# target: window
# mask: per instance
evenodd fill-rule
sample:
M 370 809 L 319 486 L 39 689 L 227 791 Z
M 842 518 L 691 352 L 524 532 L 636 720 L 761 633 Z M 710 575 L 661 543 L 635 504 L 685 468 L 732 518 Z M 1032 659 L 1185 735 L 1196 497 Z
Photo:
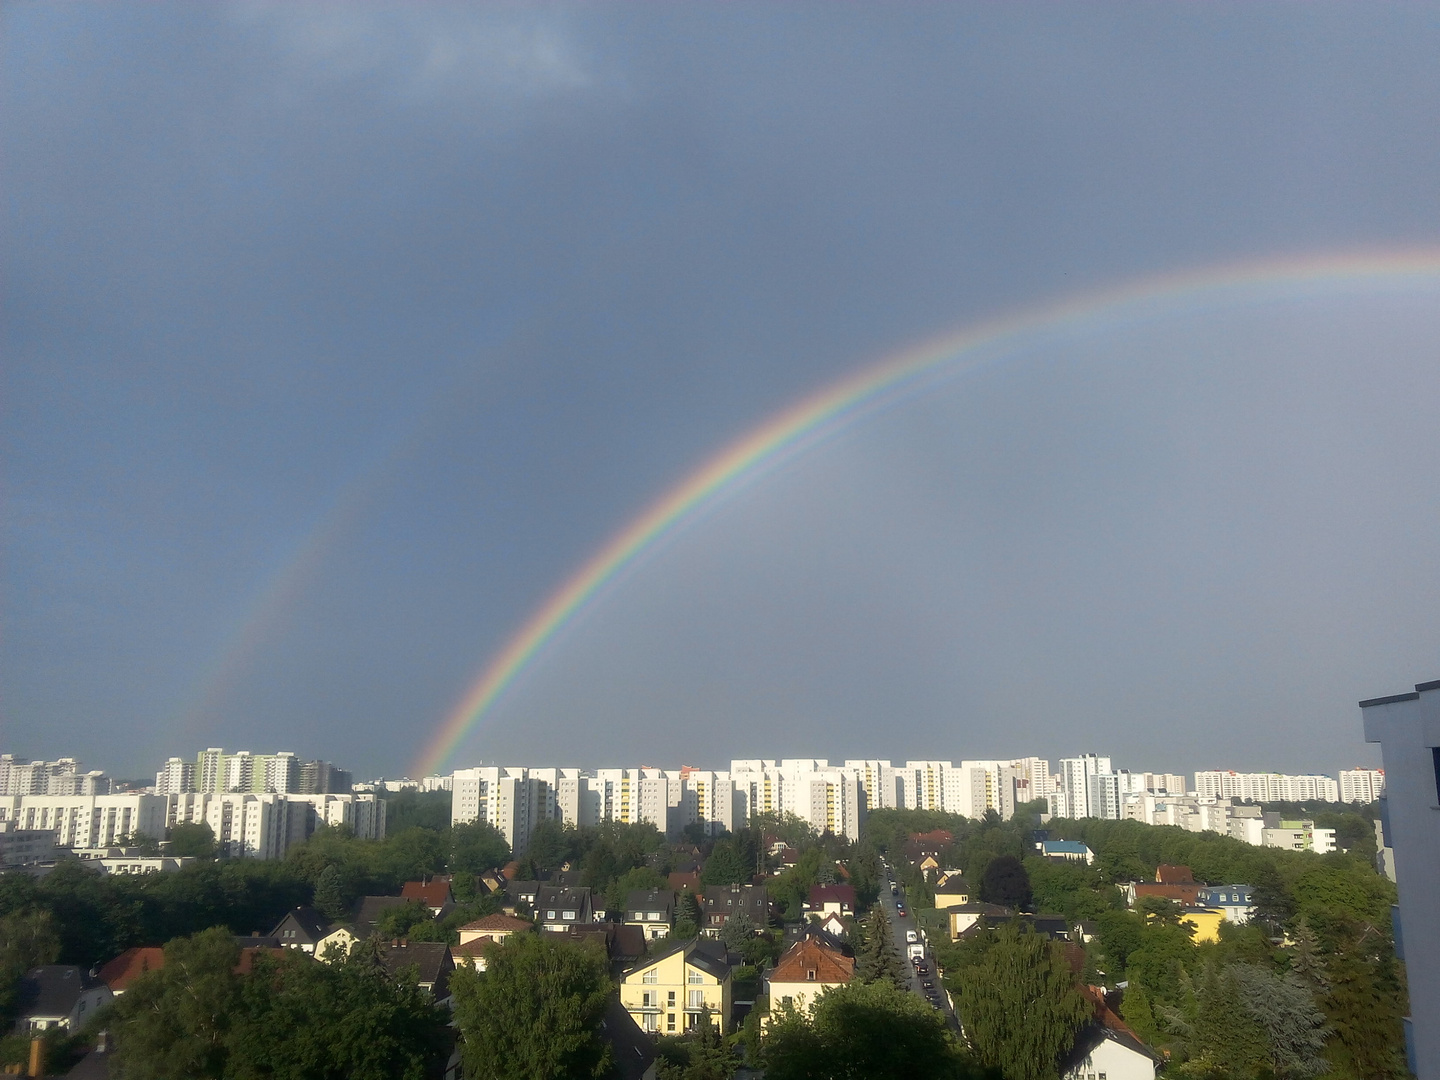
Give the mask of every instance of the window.
M 547 911 L 546 919 L 553 920 L 556 918 L 556 911 L 552 909 Z
M 813 982 L 816 981 L 816 977 L 817 973 L 815 969 L 807 969 L 807 981 Z
M 670 990 L 668 993 L 668 1006 L 672 1008 L 676 1005 L 676 991 Z
M 573 910 L 564 910 L 562 913 L 562 918 L 566 921 L 573 921 L 576 917 L 576 912 Z
M 658 969 L 653 968 L 645 971 L 642 976 L 642 982 L 646 984 L 654 984 L 658 982 Z
M 703 973 L 697 970 L 691 969 L 687 973 L 687 983 L 692 984 L 703 984 L 705 980 Z
M 676 1030 L 675 1018 L 675 1014 L 670 1012 L 667 1016 L 667 1021 L 666 1028 L 668 1032 L 672 1032 Z
M 643 1018 L 643 1029 L 649 1033 L 658 1033 L 658 1016 L 653 1013 L 648 1013 Z
M 649 1008 L 654 1006 L 654 993 L 646 991 L 642 995 L 642 1008 Z
M 688 998 L 688 1008 L 695 1009 L 703 1008 L 704 1004 L 704 991 L 699 989 L 694 989 L 689 991 Z

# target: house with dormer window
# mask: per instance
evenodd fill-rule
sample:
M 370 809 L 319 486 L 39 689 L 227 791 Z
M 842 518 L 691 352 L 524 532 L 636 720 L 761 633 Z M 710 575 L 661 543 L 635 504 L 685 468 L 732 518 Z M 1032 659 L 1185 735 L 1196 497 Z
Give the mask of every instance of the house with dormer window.
M 847 985 L 854 977 L 855 960 L 822 936 L 808 935 L 785 951 L 765 982 L 772 1009 L 788 1004 L 802 1014 L 807 1013 L 826 990 Z
M 675 893 L 667 890 L 634 890 L 628 894 L 625 906 L 624 925 L 640 927 L 647 941 L 665 937 L 673 924 L 676 901 Z
M 731 1031 L 732 991 L 732 973 L 724 946 L 718 942 L 692 938 L 638 963 L 621 977 L 619 989 L 621 1003 L 643 1031 L 652 1034 L 679 1035 L 696 1027 L 707 1012 L 722 1035 Z

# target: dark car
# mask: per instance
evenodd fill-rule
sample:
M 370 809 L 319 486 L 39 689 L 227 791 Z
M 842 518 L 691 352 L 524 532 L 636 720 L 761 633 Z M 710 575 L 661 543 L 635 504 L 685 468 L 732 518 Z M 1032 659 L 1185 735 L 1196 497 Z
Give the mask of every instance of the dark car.
M 922 983 L 923 988 L 928 992 L 934 991 L 935 987 L 933 981 L 929 979 L 925 979 Z
M 906 909 L 902 904 L 897 907 L 897 912 L 900 917 L 904 917 L 908 914 Z
M 898 896 L 899 892 L 898 887 L 892 884 L 891 887 L 891 892 L 892 896 Z

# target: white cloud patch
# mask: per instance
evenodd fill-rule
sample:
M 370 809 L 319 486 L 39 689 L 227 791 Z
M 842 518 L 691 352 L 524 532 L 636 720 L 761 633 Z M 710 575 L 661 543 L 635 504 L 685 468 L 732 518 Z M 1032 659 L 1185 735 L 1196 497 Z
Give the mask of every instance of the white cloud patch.
M 595 82 L 562 16 L 552 11 L 515 7 L 473 9 L 408 7 L 396 9 L 328 5 L 244 4 L 232 8 L 236 23 L 268 29 L 295 78 L 320 84 L 363 79 L 389 85 L 398 93 L 419 98 L 462 96 L 541 98 L 588 90 Z

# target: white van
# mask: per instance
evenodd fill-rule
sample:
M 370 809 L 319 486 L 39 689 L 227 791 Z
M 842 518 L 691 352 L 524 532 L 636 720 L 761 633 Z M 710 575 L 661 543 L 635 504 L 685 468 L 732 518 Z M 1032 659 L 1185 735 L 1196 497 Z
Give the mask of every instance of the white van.
M 923 960 L 925 956 L 925 949 L 924 945 L 917 943 L 913 943 L 908 946 L 908 957 L 912 962 Z
M 906 937 L 907 943 L 913 944 L 920 941 L 916 930 L 906 930 Z

